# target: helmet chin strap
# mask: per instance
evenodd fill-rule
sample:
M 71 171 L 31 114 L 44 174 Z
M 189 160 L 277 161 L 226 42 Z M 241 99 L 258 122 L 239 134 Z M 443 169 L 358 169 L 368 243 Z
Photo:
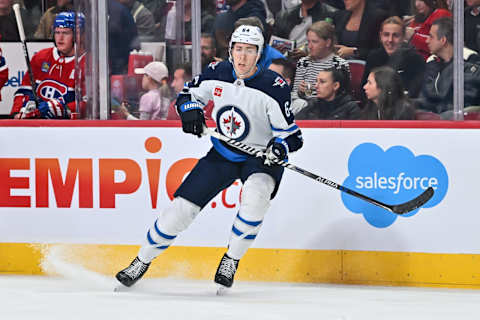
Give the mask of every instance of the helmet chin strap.
M 250 74 L 252 70 L 256 67 L 256 62 L 249 70 L 244 73 L 240 73 L 235 67 L 235 64 L 233 64 L 233 67 L 237 76 L 239 79 L 243 79 L 248 75 Z

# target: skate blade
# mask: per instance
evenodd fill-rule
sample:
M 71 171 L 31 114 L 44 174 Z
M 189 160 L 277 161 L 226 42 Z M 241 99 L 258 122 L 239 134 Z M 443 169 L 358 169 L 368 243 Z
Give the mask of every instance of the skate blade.
M 231 288 L 226 287 L 222 285 L 218 285 L 217 288 L 216 295 L 218 296 L 222 296 L 227 294 L 230 289 Z
M 120 284 L 116 286 L 115 286 L 113 290 L 113 292 L 117 292 L 115 293 L 122 292 L 127 292 L 131 290 L 132 289 L 121 284 Z

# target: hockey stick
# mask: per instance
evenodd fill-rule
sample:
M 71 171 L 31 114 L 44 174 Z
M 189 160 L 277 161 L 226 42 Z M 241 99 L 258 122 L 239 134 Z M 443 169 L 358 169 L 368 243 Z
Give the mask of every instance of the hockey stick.
M 20 6 L 17 2 L 13 6 L 13 11 L 14 9 L 18 29 L 23 50 L 25 60 L 27 67 L 32 88 L 33 96 L 36 103 L 37 101 L 37 106 L 40 102 L 40 101 L 37 95 L 36 90 L 36 86 L 35 79 L 34 79 L 31 65 L 28 51 L 27 47 L 25 34 L 22 19 L 20 12 Z
M 396 214 L 401 215 L 419 208 L 432 198 L 434 191 L 432 187 L 428 187 L 424 192 L 415 198 L 407 202 L 395 205 L 389 205 L 369 197 L 322 177 L 294 165 L 281 160 L 273 160 L 274 163 L 306 176 L 319 182 L 336 189 L 356 197 Z M 262 156 L 264 152 L 241 142 L 236 141 L 208 128 L 204 128 L 204 133 L 224 142 L 229 145 L 248 154 L 255 156 Z

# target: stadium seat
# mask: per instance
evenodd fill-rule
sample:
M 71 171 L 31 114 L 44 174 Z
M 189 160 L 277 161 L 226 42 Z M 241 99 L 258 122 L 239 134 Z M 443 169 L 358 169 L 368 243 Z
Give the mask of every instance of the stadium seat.
M 464 109 L 464 120 L 480 120 L 480 106 L 470 106 L 465 108 Z
M 441 120 L 441 118 L 439 114 L 433 112 L 422 110 L 416 110 L 415 113 L 415 120 Z
M 351 74 L 351 80 L 350 84 L 352 95 L 353 98 L 358 101 L 361 101 L 363 97 L 362 89 L 362 81 L 366 62 L 362 60 L 348 60 L 350 70 Z

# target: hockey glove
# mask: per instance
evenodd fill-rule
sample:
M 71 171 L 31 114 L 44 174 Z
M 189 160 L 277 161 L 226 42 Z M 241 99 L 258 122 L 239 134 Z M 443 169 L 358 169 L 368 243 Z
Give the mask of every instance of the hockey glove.
M 267 148 L 264 155 L 264 164 L 267 165 L 273 165 L 275 160 L 282 160 L 287 161 L 288 159 L 288 145 L 284 139 L 276 137 L 273 137 L 269 142 L 267 146 Z
M 55 99 L 53 99 L 46 101 L 42 101 L 38 106 L 38 108 L 43 118 L 52 119 L 69 119 L 70 117 L 70 111 L 65 105 L 65 104 L 60 101 Z
M 203 132 L 203 128 L 205 125 L 205 120 L 204 113 L 202 109 L 202 105 L 197 102 L 189 101 L 184 103 L 177 107 L 178 108 L 178 112 L 181 118 L 182 124 L 182 128 L 185 133 L 190 133 L 201 137 Z
M 40 113 L 38 109 L 37 110 L 37 105 L 35 101 L 31 100 L 25 102 L 23 107 L 20 109 L 18 118 L 23 119 L 27 119 L 40 118 Z

